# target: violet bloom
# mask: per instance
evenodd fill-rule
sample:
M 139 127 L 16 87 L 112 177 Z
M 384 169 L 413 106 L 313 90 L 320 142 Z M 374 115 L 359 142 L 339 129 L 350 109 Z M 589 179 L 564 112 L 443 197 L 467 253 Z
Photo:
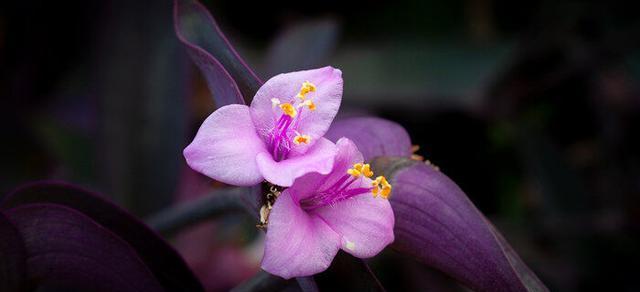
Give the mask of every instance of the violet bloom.
M 340 70 L 329 67 L 319 69 L 280 74 L 267 81 L 257 92 L 250 106 L 235 104 L 225 106 L 218 109 L 205 120 L 193 141 L 184 151 L 185 158 L 191 168 L 212 178 L 228 184 L 243 186 L 255 185 L 266 179 L 275 185 L 290 186 L 296 178 L 311 172 L 326 174 L 331 170 L 336 149 L 334 144 L 323 137 L 339 109 L 342 95 L 343 83 Z
M 268 272 L 286 278 L 310 275 L 321 272 L 328 268 L 339 249 L 360 258 L 372 257 L 393 241 L 394 214 L 388 201 L 392 186 L 381 175 L 372 181 L 373 174 L 368 164 L 364 164 L 362 155 L 351 141 L 345 138 L 336 141 L 337 152 L 331 172 L 325 175 L 310 173 L 296 180 L 290 188 L 284 190 L 278 197 L 268 218 L 264 257 L 262 261 L 262 268 Z

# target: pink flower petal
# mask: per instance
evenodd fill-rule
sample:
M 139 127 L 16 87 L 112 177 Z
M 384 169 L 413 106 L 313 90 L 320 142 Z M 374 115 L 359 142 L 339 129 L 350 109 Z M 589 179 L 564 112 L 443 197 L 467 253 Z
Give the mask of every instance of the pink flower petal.
M 315 145 L 308 150 L 305 154 L 292 157 L 282 161 L 276 162 L 270 153 L 263 152 L 258 154 L 256 158 L 257 164 L 260 171 L 266 180 L 277 185 L 287 187 L 292 185 L 295 179 L 309 173 L 316 172 L 322 174 L 326 174 L 330 172 L 332 168 L 336 151 L 336 145 L 326 139 L 320 138 Z
M 250 115 L 248 106 L 234 104 L 221 107 L 213 113 L 204 121 L 192 143 L 183 152 L 189 166 L 193 169 L 212 178 L 225 183 L 242 186 L 248 186 L 260 183 L 263 179 L 256 163 L 256 154 L 265 153 L 266 149 L 263 142 L 256 133 Z
M 313 275 L 327 269 L 337 253 L 340 243 L 340 236 L 333 231 L 322 219 L 314 216 L 309 216 L 299 205 L 296 199 L 292 198 L 290 190 L 285 190 L 277 200 L 270 214 L 268 228 L 266 236 L 264 257 L 261 268 L 270 273 L 288 279 L 293 277 Z
M 373 257 L 388 245 L 393 242 L 394 238 L 393 230 L 394 224 L 394 215 L 388 200 L 379 197 L 375 198 L 369 193 L 359 195 L 332 205 L 320 208 L 313 212 L 325 220 L 334 231 L 341 235 L 341 249 L 348 253 L 360 258 L 364 258 Z
M 387 199 L 376 198 L 370 193 L 365 193 L 313 211 L 310 213 L 322 217 L 341 237 L 341 249 L 359 258 L 373 257 L 394 240 L 393 232 L 394 220 L 393 212 Z M 363 157 L 353 142 L 345 137 L 336 142 L 337 151 L 333 168 L 330 174 L 324 177 L 308 175 L 295 182 L 291 189 L 295 194 L 308 195 L 318 190 L 322 190 L 336 182 L 339 178 L 344 176 L 349 168 L 355 163 L 363 162 Z M 371 179 L 362 176 L 351 188 L 371 188 Z M 323 179 L 321 186 L 314 185 L 313 180 Z
M 295 193 L 298 199 L 301 200 L 313 195 L 314 192 L 325 189 L 333 184 L 345 175 L 348 169 L 352 167 L 354 163 L 363 162 L 362 156 L 353 142 L 345 138 L 337 141 L 336 146 L 336 154 L 334 160 L 333 166 L 330 173 L 325 175 L 317 173 L 309 173 L 295 180 L 295 183 L 291 186 L 291 190 Z
M 316 111 L 311 111 L 307 108 L 301 109 L 299 123 L 297 129 L 300 133 L 311 136 L 311 143 L 315 143 L 327 131 L 339 108 L 342 96 L 343 82 L 340 70 L 330 67 L 324 67 L 319 69 L 300 71 L 276 75 L 267 81 L 257 92 L 251 104 L 251 114 L 258 133 L 264 136 L 273 129 L 282 112 L 279 107 L 274 107 L 272 103 L 273 98 L 279 99 L 281 103 L 294 102 L 303 82 L 308 81 L 314 84 L 317 90 L 308 94 L 307 98 L 312 100 L 316 106 Z M 307 149 L 301 148 L 302 152 Z

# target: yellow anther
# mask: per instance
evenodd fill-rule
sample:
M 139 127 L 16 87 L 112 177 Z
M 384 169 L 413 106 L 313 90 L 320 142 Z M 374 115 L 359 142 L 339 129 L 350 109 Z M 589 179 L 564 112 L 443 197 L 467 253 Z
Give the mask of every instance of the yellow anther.
M 348 169 L 347 172 L 349 175 L 353 175 L 352 176 L 357 178 L 358 177 L 361 175 L 360 171 L 357 170 L 352 168 L 353 169 Z
M 354 177 L 358 177 L 362 174 L 361 170 L 362 171 L 363 164 L 361 163 L 356 163 L 352 166 L 354 167 L 347 170 L 347 172 L 348 174 L 354 176 Z
M 295 136 L 293 140 L 294 144 L 298 145 L 303 144 L 309 144 L 311 137 L 308 135 L 303 135 L 297 134 L 299 135 Z
M 297 115 L 297 111 L 295 107 L 290 103 L 284 103 L 279 105 L 285 114 L 293 118 L 294 117 Z
M 387 199 L 389 198 L 392 188 L 391 184 L 386 187 L 383 187 L 382 192 L 381 194 L 382 198 Z
M 297 97 L 303 100 L 306 98 L 306 94 L 307 94 L 310 92 L 315 92 L 316 90 L 316 86 L 312 83 L 308 81 L 305 81 L 302 85 Z
M 312 111 L 316 110 L 316 105 L 312 102 L 314 101 L 308 100 L 307 101 L 306 99 L 305 104 L 308 108 L 308 109 Z
M 386 178 L 383 176 L 378 176 L 375 180 L 374 182 L 375 184 L 376 185 L 384 187 L 389 187 L 391 186 L 388 182 Z
M 361 171 L 364 176 L 368 177 L 372 177 L 374 174 L 370 169 L 370 165 L 368 164 L 364 164 Z
M 313 101 L 309 99 L 297 104 L 297 108 L 299 109 L 305 107 L 305 106 L 309 108 L 309 110 L 313 111 L 316 110 L 316 106 L 313 102 Z
M 372 182 L 372 187 L 373 185 L 372 193 L 375 198 L 379 195 L 384 199 L 388 199 L 392 189 L 392 186 L 388 182 L 384 176 L 379 176 L 374 180 Z
M 370 165 L 368 164 L 359 163 L 355 163 L 351 169 L 347 170 L 347 173 L 355 177 L 360 177 L 358 176 L 363 175 L 366 177 L 372 177 L 373 173 L 370 168 Z

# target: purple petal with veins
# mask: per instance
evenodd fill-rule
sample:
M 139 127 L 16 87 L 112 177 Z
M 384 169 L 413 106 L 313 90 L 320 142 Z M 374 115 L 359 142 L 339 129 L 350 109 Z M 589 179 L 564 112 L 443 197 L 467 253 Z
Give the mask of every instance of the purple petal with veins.
M 341 100 L 343 83 L 340 70 L 329 67 L 324 68 L 280 74 L 267 81 L 257 92 L 250 106 L 240 105 L 228 105 L 220 108 L 210 115 L 201 127 L 193 141 L 184 151 L 185 158 L 191 168 L 212 178 L 228 184 L 247 186 L 256 184 L 265 179 L 274 184 L 282 186 L 290 186 L 296 178 L 311 172 L 326 174 L 331 170 L 335 153 L 335 146 L 323 137 L 337 113 Z
M 345 138 L 336 142 L 337 151 L 331 172 L 327 174 L 310 173 L 297 179 L 290 188 L 283 191 L 276 201 L 268 219 L 268 224 L 262 268 L 268 272 L 286 278 L 312 275 L 324 271 L 330 264 L 339 249 L 361 258 L 368 258 L 376 255 L 394 240 L 393 230 L 394 216 L 389 202 L 381 196 L 372 196 L 373 182 L 364 172 L 355 174 L 348 172 L 356 169 L 356 165 L 363 166 L 362 155 L 351 141 Z

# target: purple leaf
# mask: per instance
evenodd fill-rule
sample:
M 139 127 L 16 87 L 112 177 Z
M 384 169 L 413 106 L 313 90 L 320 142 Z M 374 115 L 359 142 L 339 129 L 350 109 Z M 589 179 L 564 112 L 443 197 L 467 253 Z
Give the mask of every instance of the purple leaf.
M 163 291 L 162 287 L 132 248 L 124 241 L 81 213 L 61 205 L 47 204 L 33 204 L 8 210 L 4 212 L 14 224 L 24 240 L 24 245 L 26 252 L 29 289 L 45 288 L 56 290 L 70 289 L 74 291 Z
M 23 240 L 18 231 L 13 224 L 4 214 L 0 213 L 0 291 L 23 291 L 24 287 L 22 287 L 26 270 L 26 252 L 24 248 Z
M 325 135 L 326 138 L 334 142 L 343 137 L 349 138 L 355 143 L 366 161 L 371 161 L 374 157 L 381 156 L 411 157 L 411 142 L 408 134 L 404 128 L 395 122 L 375 117 L 353 117 L 334 121 L 329 130 Z
M 0 209 L 4 210 L 21 206 L 44 203 L 62 205 L 80 212 L 124 240 L 134 249 L 165 289 L 174 290 L 202 291 L 201 285 L 176 251 L 155 233 L 132 215 L 97 195 L 69 184 L 58 182 L 38 182 L 21 187 L 7 196 L 0 204 Z
M 459 187 L 444 174 L 425 164 L 406 160 L 406 163 L 390 163 L 397 166 L 403 164 L 402 170 L 397 168 L 391 175 L 394 188 L 391 198 L 391 203 L 396 217 L 395 232 L 396 239 L 392 247 L 444 272 L 476 291 L 548 291 L 535 274 L 529 270 L 503 238 L 473 204 Z
M 174 0 L 174 24 L 177 36 L 187 49 L 188 53 L 199 68 L 206 80 L 209 87 L 213 94 L 217 107 L 234 103 L 249 104 L 262 82 L 234 49 L 224 35 L 207 9 L 197 1 L 191 0 Z

